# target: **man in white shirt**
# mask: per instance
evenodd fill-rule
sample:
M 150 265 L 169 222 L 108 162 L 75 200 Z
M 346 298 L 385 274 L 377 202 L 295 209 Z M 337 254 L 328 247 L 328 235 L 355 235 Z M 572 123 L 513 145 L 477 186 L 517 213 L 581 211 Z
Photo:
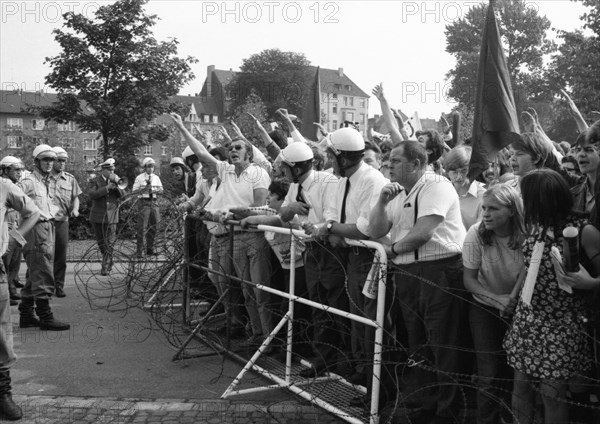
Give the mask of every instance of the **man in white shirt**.
M 148 157 L 143 160 L 142 165 L 145 171 L 136 177 L 132 190 L 134 192 L 141 191 L 140 200 L 140 213 L 137 228 L 137 257 L 140 258 L 144 257 L 144 236 L 147 240 L 145 253 L 148 255 L 154 255 L 154 242 L 157 229 L 160 219 L 160 212 L 157 201 L 159 194 L 163 192 L 163 187 L 159 176 L 154 174 L 155 164 L 154 159 Z
M 216 167 L 220 185 L 210 202 L 205 205 L 205 209 L 217 216 L 225 218 L 231 216 L 229 211 L 234 208 L 243 208 L 265 205 L 270 179 L 266 171 L 258 165 L 252 164 L 252 146 L 240 138 L 232 140 L 229 150 L 230 163 L 218 160 L 210 154 L 204 145 L 194 138 L 184 125 L 179 115 L 172 114 L 173 120 L 195 154 L 200 160 Z M 228 233 L 220 231 L 212 232 L 210 259 L 211 266 L 225 274 L 232 274 L 231 260 L 239 278 L 263 285 L 269 284 L 270 277 L 267 262 L 270 247 L 261 232 L 244 232 L 237 226 L 234 230 L 234 247 L 233 258 L 230 257 Z M 270 297 L 268 293 L 246 284 L 241 284 L 245 302 L 246 310 L 249 316 L 252 335 L 248 341 L 249 345 L 261 342 L 272 331 L 272 317 L 269 309 Z M 224 306 L 231 309 L 233 316 L 234 333 L 242 335 L 244 319 L 241 312 L 236 307 L 239 302 L 239 296 L 235 292 L 237 287 L 239 294 L 239 283 L 229 282 L 229 278 L 217 276 L 219 295 L 229 288 L 233 293 L 232 303 Z M 228 230 L 224 226 L 220 230 Z
M 451 422 L 458 417 L 459 399 L 459 387 L 453 379 L 455 374 L 461 372 L 461 354 L 464 349 L 462 334 L 468 333 L 468 323 L 464 312 L 461 249 L 465 236 L 465 230 L 462 221 L 458 196 L 451 183 L 445 178 L 427 170 L 427 153 L 424 147 L 416 141 L 402 141 L 390 154 L 390 175 L 393 182 L 384 187 L 375 206 L 371 212 L 369 220 L 373 237 L 380 237 L 391 231 L 392 242 L 390 255 L 398 269 L 394 276 L 397 303 L 402 314 L 394 320 L 405 323 L 408 335 L 410 359 L 425 366 L 410 368 L 414 373 L 408 390 L 416 395 L 410 397 L 409 401 L 419 403 L 421 407 L 411 419 L 426 422 Z M 428 371 L 428 369 L 438 370 L 437 375 Z

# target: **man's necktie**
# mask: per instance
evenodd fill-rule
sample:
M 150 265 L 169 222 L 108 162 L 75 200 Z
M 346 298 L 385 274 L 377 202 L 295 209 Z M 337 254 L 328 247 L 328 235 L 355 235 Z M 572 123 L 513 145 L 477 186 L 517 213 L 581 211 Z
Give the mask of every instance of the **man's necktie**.
M 296 199 L 297 202 L 305 202 L 303 197 L 302 194 L 302 185 L 300 184 L 299 183 L 298 188 Z
M 347 178 L 346 183 L 345 190 L 343 198 L 341 213 L 340 215 L 341 217 L 340 223 L 345 223 L 346 217 L 346 203 L 350 187 L 350 182 Z

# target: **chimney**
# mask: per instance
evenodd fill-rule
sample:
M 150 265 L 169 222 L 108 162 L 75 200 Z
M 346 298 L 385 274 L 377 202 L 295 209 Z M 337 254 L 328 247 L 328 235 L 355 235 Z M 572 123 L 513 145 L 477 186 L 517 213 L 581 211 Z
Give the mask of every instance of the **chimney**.
M 208 97 L 212 97 L 213 93 L 212 86 L 212 76 L 214 69 L 215 71 L 215 66 L 210 64 L 207 68 L 207 72 L 206 87 L 207 85 L 206 96 Z
M 344 75 L 343 68 L 338 68 L 338 75 L 339 77 L 343 77 Z

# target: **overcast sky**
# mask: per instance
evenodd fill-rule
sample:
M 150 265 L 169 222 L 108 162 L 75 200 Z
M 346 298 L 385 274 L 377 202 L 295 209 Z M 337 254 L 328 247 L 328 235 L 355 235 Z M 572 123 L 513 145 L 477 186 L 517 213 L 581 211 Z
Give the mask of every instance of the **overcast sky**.
M 448 112 L 452 105 L 445 97 L 446 85 L 445 73 L 454 65 L 453 57 L 445 52 L 444 26 L 463 16 L 477 1 L 266 1 L 246 2 L 151 0 L 146 10 L 161 17 L 153 32 L 159 41 L 173 36 L 180 42 L 179 51 L 181 56 L 193 55 L 200 61 L 192 67 L 197 78 L 180 93 L 191 94 L 200 91 L 208 65 L 214 65 L 219 69 L 239 69 L 242 59 L 268 48 L 304 53 L 313 65 L 334 69 L 342 67 L 347 75 L 368 95 L 375 84 L 382 82 L 393 107 L 400 107 L 408 114 L 418 111 L 421 117 L 438 118 L 441 112 Z M 44 78 L 50 69 L 43 63 L 45 57 L 59 54 L 59 48 L 50 31 L 61 26 L 61 14 L 71 10 L 91 17 L 99 5 L 109 3 L 101 1 L 0 1 L 1 9 L 0 36 L 0 79 L 3 89 L 18 87 L 28 91 L 44 88 Z M 566 30 L 581 28 L 582 22 L 579 17 L 585 9 L 580 4 L 565 0 L 527 1 L 528 6 L 547 16 L 555 28 Z M 379 103 L 371 97 L 369 116 L 380 113 Z

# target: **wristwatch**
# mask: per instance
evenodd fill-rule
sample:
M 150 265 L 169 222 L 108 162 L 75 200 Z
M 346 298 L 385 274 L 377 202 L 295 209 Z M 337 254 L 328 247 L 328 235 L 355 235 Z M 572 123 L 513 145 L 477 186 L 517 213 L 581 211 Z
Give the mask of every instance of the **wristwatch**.
M 326 229 L 328 234 L 332 233 L 333 225 L 335 221 L 328 221 L 326 224 Z

